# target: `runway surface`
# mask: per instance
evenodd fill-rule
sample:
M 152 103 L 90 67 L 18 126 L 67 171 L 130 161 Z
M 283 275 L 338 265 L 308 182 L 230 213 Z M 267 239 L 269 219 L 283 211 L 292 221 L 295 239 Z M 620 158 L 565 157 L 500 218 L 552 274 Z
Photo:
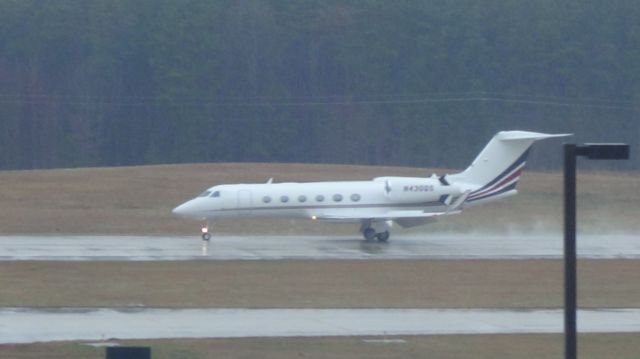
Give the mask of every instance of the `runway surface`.
M 561 333 L 563 329 L 563 318 L 561 310 L 490 310 L 472 309 L 466 310 L 440 309 L 177 309 L 129 309 L 125 310 L 103 309 L 47 309 L 5 308 L 0 310 L 0 343 L 25 343 L 50 341 L 169 338 L 222 338 L 267 337 L 432 335 L 439 334 L 557 333 Z M 579 332 L 640 332 L 640 309 L 619 309 L 615 310 L 581 310 L 578 314 Z
M 560 234 L 550 235 L 426 234 L 421 236 L 395 236 L 389 243 L 365 242 L 356 236 L 348 237 L 304 236 L 214 236 L 206 249 L 198 237 L 90 236 L 0 236 L 0 261 L 23 260 L 120 260 L 124 261 L 177 260 L 269 260 L 292 259 L 525 259 L 562 258 L 562 238 Z M 578 239 L 578 253 L 580 257 L 606 259 L 621 258 L 640 259 L 640 235 L 580 235 Z

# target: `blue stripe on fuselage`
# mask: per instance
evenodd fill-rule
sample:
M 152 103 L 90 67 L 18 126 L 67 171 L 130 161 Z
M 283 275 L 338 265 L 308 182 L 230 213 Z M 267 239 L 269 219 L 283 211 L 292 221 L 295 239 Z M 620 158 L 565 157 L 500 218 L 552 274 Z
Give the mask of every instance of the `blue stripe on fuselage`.
M 494 192 L 484 195 L 468 200 L 466 201 L 469 202 L 473 202 L 475 201 L 484 199 L 501 194 L 507 192 L 516 188 L 517 181 L 513 183 L 496 192 Z
M 515 160 L 513 164 L 511 165 L 504 171 L 493 180 L 488 183 L 482 187 L 472 192 L 471 195 L 478 192 L 490 187 L 500 181 L 510 173 L 516 168 L 526 161 L 531 148 L 530 146 L 519 158 Z

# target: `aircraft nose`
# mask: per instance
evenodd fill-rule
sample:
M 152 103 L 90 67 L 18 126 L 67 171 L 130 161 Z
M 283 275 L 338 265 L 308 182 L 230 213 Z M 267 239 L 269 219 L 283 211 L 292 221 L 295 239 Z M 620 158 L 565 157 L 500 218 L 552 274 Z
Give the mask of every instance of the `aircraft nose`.
M 172 211 L 173 214 L 179 216 L 184 217 L 189 215 L 191 211 L 190 208 L 191 207 L 189 202 L 186 202 L 174 208 Z

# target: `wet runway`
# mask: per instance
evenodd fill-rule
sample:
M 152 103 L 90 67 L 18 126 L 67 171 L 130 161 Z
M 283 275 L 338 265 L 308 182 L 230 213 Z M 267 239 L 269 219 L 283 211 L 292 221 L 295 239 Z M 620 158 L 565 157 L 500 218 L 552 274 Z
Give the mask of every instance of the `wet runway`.
M 389 243 L 365 242 L 358 237 L 296 236 L 214 236 L 206 248 L 198 237 L 104 236 L 0 236 L 0 261 L 20 260 L 106 260 L 139 261 L 162 260 L 247 260 L 322 259 L 537 259 L 562 258 L 562 238 L 560 234 L 546 235 L 427 234 L 419 236 L 395 236 Z M 578 239 L 578 253 L 580 257 L 606 259 L 619 258 L 640 259 L 640 235 L 580 235 Z
M 433 335 L 438 334 L 560 333 L 563 329 L 562 310 L 493 310 L 471 309 L 466 310 L 444 309 L 176 309 L 129 309 L 125 310 L 103 309 L 47 309 L 5 308 L 0 310 L 0 343 L 22 343 L 73 340 L 141 339 L 162 338 L 222 338 L 269 337 Z M 640 309 L 619 309 L 615 310 L 580 310 L 578 316 L 579 332 L 640 332 Z

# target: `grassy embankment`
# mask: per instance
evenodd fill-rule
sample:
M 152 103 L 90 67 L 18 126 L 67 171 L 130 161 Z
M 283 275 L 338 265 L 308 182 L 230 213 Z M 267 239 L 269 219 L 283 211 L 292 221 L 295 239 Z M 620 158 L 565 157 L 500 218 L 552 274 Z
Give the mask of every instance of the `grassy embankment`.
M 211 185 L 224 183 L 263 182 L 271 176 L 277 181 L 307 181 L 369 179 L 376 176 L 391 175 L 425 176 L 433 171 L 416 168 L 286 164 L 194 164 L 133 167 L 0 172 L 0 234 L 36 233 L 41 234 L 197 234 L 198 223 L 172 218 L 170 209 Z M 467 209 L 463 215 L 449 217 L 436 224 L 419 228 L 411 231 L 464 231 L 528 233 L 532 231 L 559 232 L 561 227 L 562 183 L 561 173 L 525 172 L 519 187 L 520 195 L 496 203 Z M 579 230 L 606 234 L 612 231 L 636 233 L 640 230 L 640 181 L 635 174 L 619 173 L 588 173 L 579 175 Z M 217 223 L 216 233 L 330 233 L 357 234 L 353 226 L 288 220 L 230 220 Z
M 140 305 L 152 307 L 527 307 L 559 307 L 561 303 L 562 273 L 560 261 L 311 261 L 207 262 L 4 262 L 0 263 L 0 306 L 123 306 Z M 256 181 L 276 172 L 281 180 L 309 180 L 369 178 L 379 174 L 417 175 L 426 171 L 418 169 L 312 165 L 207 164 L 203 165 L 9 172 L 0 174 L 3 185 L 0 189 L 2 231 L 9 233 L 37 232 L 88 233 L 190 233 L 196 223 L 171 218 L 168 213 L 172 206 L 213 183 Z M 529 173 L 523 178 L 522 195 L 498 203 L 476 208 L 419 230 L 510 230 L 512 235 L 526 234 L 535 230 L 549 230 L 560 225 L 560 175 L 547 173 Z M 581 305 L 596 307 L 640 307 L 640 283 L 632 277 L 638 271 L 639 261 L 612 260 L 608 261 L 580 261 Z M 602 209 L 594 204 L 608 203 L 627 216 L 637 212 L 639 191 L 629 191 L 638 182 L 631 175 L 591 174 L 581 179 L 585 215 L 604 225 Z M 267 232 L 354 231 L 351 225 L 343 227 L 309 221 L 287 222 L 260 221 L 249 230 Z M 233 221 L 219 226 L 217 230 L 244 232 L 247 223 Z M 620 228 L 629 229 L 638 224 L 623 215 L 612 216 Z
M 146 263 L 0 262 L 0 306 L 68 306 L 255 307 L 559 307 L 561 303 L 562 274 L 560 261 L 281 261 L 273 262 L 150 262 Z M 260 182 L 273 175 L 281 181 L 365 179 L 381 175 L 425 175 L 423 169 L 309 165 L 206 164 L 196 165 L 11 172 L 0 173 L 0 232 L 7 234 L 38 233 L 103 234 L 192 234 L 198 224 L 170 217 L 170 208 L 215 183 Z M 421 357 L 456 358 L 472 354 L 476 358 L 559 358 L 563 352 L 560 335 L 409 336 L 404 344 L 365 344 L 358 338 L 299 338 L 187 340 L 157 340 L 128 343 L 153 346 L 154 358 L 273 357 L 347 358 L 368 357 L 392 358 Z M 480 231 L 519 234 L 535 231 L 559 232 L 561 224 L 561 176 L 556 173 L 527 173 L 523 176 L 519 196 L 491 205 L 475 208 L 418 231 Z M 638 230 L 639 181 L 631 174 L 590 173 L 579 178 L 580 229 L 601 233 Z M 639 307 L 638 261 L 580 261 L 580 305 L 584 307 Z M 225 233 L 354 233 L 353 227 L 297 221 L 259 221 L 255 222 L 231 221 L 220 223 L 216 230 Z M 76 343 L 0 345 L 0 358 L 103 358 L 103 351 Z M 638 358 L 638 334 L 581 335 L 581 358 Z

